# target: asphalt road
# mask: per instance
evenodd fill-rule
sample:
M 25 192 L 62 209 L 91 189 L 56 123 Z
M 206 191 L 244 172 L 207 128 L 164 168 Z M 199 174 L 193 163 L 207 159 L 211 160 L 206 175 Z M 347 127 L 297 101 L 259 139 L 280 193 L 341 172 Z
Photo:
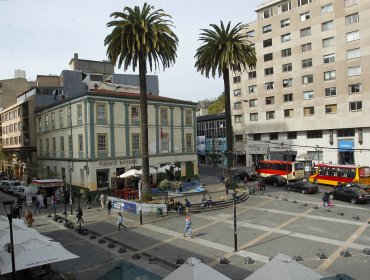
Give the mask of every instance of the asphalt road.
M 144 225 L 139 224 L 137 215 L 124 213 L 127 230 L 118 231 L 116 224 L 117 213 L 107 214 L 106 209 L 96 208 L 84 210 L 84 227 L 90 232 L 85 237 L 48 218 L 45 212 L 35 217 L 35 229 L 61 243 L 67 249 L 81 257 L 77 259 L 53 264 L 53 268 L 60 273 L 74 273 L 78 279 L 96 279 L 113 268 L 123 260 L 128 260 L 164 278 L 177 267 L 176 260 L 180 258 L 185 260 L 192 256 L 202 259 L 206 263 L 230 278 L 236 280 L 243 279 L 267 263 L 271 256 L 282 253 L 292 256 L 299 256 L 303 258 L 302 264 L 315 270 L 324 276 L 345 273 L 358 280 L 367 279 L 370 274 L 370 257 L 362 253 L 363 248 L 370 248 L 370 228 L 368 222 L 370 214 L 370 204 L 354 205 L 344 202 L 335 201 L 335 207 L 329 212 L 321 206 L 322 192 L 331 188 L 321 186 L 318 194 L 311 195 L 291 192 L 287 193 L 284 188 L 268 186 L 263 194 L 251 195 L 247 201 L 237 205 L 237 237 L 238 251 L 234 253 L 233 209 L 229 208 L 194 214 L 192 216 L 194 239 L 183 237 L 184 217 L 173 214 L 163 217 L 144 215 Z M 217 178 L 222 169 L 200 166 L 200 180 L 212 194 L 214 201 L 225 195 L 223 185 L 216 184 Z M 351 253 L 351 257 L 341 257 L 340 252 L 346 249 Z M 220 257 L 228 257 L 230 264 L 219 264 Z M 245 264 L 245 257 L 250 257 L 256 261 L 252 264 Z M 133 253 L 138 253 L 143 257 L 139 260 L 132 260 Z M 149 256 L 155 256 L 157 261 L 149 263 Z M 7 198 L 8 194 L 0 193 L 1 200 Z M 325 255 L 327 259 L 319 259 L 318 254 Z M 59 207 L 57 214 L 61 214 L 63 207 Z M 75 222 L 75 215 L 68 217 Z M 192 202 L 201 198 L 194 196 Z M 248 185 L 257 184 L 249 181 Z M 93 234 L 97 239 L 90 239 Z M 103 238 L 106 243 L 99 243 Z M 126 252 L 119 251 L 122 247 Z M 319 209 L 313 209 L 316 204 Z M 1 206 L 0 212 L 4 212 Z M 359 219 L 353 219 L 357 215 Z

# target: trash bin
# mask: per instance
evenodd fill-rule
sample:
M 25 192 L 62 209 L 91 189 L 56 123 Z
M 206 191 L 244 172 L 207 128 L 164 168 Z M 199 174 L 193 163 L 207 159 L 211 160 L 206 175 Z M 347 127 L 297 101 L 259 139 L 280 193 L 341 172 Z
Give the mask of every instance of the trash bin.
M 162 207 L 157 207 L 157 217 L 160 216 L 164 217 L 163 216 L 163 211 Z

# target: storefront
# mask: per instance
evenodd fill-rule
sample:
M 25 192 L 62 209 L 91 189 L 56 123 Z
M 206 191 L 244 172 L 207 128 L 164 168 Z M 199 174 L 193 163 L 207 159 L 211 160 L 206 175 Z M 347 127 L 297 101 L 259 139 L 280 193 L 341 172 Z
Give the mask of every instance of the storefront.
M 338 163 L 341 164 L 355 164 L 354 159 L 354 150 L 353 152 L 354 146 L 354 141 L 352 140 L 339 140 L 338 143 Z

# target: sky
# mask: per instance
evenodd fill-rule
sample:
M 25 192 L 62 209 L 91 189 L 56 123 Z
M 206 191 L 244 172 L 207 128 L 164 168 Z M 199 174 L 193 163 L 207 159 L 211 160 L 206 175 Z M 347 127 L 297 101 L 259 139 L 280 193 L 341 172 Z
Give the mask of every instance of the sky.
M 37 75 L 60 74 L 62 70 L 69 69 L 69 62 L 77 52 L 80 59 L 101 61 L 107 59 L 104 39 L 112 31 L 106 27 L 112 12 L 122 11 L 125 6 L 131 7 L 138 6 L 142 7 L 145 1 L 131 0 L 127 1 L 110 0 L 0 0 L 0 80 L 14 78 L 14 70 L 21 69 L 26 71 L 26 78 L 34 81 Z M 163 9 L 165 13 L 171 15 L 174 26 L 173 30 L 179 39 L 176 62 L 172 67 L 147 74 L 157 74 L 159 78 L 160 95 L 195 102 L 206 99 L 215 99 L 223 92 L 223 82 L 219 77 L 213 78 L 207 78 L 196 71 L 194 55 L 201 43 L 198 39 L 201 29 L 208 29 L 210 24 L 219 24 L 221 20 L 225 23 L 230 22 L 233 26 L 240 22 L 247 23 L 255 21 L 256 17 L 255 9 L 263 1 L 259 0 L 230 0 L 226 1 L 214 0 L 147 0 L 146 2 L 157 9 Z M 114 68 L 116 73 L 124 73 L 123 69 Z M 131 69 L 126 72 L 138 74 L 138 69 L 134 73 Z

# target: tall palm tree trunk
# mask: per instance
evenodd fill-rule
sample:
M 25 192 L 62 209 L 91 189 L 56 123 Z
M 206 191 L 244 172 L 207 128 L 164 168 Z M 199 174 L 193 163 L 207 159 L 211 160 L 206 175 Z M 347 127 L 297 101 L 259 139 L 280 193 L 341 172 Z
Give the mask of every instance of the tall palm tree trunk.
M 233 180 L 232 172 L 233 164 L 233 132 L 231 116 L 230 97 L 229 71 L 229 69 L 224 67 L 223 72 L 223 77 L 225 93 L 225 106 L 226 128 L 226 132 L 227 140 L 226 138 L 227 146 L 227 175 L 229 186 L 230 188 L 231 186 L 235 187 Z
M 140 102 L 141 124 L 141 141 L 142 163 L 142 183 L 143 199 L 147 201 L 148 197 L 147 195 L 149 192 L 151 187 L 149 173 L 149 163 L 148 140 L 148 123 L 147 100 L 147 95 L 146 72 L 146 60 L 145 55 L 141 53 L 139 57 L 139 68 L 140 90 Z

